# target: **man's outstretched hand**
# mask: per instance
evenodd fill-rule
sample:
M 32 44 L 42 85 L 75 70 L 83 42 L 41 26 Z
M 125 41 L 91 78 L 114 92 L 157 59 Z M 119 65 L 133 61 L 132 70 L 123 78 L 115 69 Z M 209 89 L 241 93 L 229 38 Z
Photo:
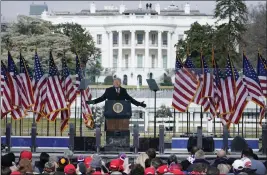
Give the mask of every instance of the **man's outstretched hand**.
M 146 104 L 144 102 L 144 101 L 140 103 L 140 106 L 144 108 L 146 108 Z
M 88 104 L 94 104 L 96 103 L 92 100 L 90 100 L 85 102 Z

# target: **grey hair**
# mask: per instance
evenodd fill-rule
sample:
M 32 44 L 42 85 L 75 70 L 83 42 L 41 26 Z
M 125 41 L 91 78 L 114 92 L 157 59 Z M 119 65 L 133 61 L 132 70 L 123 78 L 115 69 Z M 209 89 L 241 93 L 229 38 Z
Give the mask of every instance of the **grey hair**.
M 204 159 L 205 158 L 205 154 L 203 150 L 198 150 L 195 154 L 195 159 Z
M 114 78 L 113 81 L 118 80 L 120 83 L 121 81 L 121 79 L 119 78 Z
M 220 174 L 228 174 L 231 168 L 231 167 L 226 164 L 218 164 L 217 166 L 218 170 L 219 168 Z

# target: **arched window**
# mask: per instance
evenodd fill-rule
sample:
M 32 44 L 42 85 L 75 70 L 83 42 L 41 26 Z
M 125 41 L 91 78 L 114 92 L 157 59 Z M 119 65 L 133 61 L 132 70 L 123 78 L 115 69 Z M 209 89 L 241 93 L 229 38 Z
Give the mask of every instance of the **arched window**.
M 153 77 L 153 73 L 150 73 L 149 76 L 150 79 L 154 78 Z
M 142 86 L 142 76 L 140 75 L 137 76 L 138 85 L 141 86 Z
M 127 75 L 124 75 L 123 78 L 123 85 L 127 85 L 127 80 L 128 82 L 127 78 Z

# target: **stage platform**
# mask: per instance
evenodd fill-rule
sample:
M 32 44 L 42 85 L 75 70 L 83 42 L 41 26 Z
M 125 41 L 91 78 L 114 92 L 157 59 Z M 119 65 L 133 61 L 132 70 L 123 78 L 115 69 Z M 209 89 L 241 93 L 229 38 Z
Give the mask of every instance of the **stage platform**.
M 65 137 L 45 136 L 37 136 L 36 141 L 36 143 L 37 147 L 42 148 L 40 147 L 47 148 L 54 148 L 58 149 L 63 148 L 68 148 L 69 144 L 69 137 Z M 29 136 L 12 136 L 11 140 L 11 144 L 13 148 L 20 147 L 18 148 L 25 147 L 31 147 L 31 137 Z M 188 138 L 180 137 L 182 138 L 174 137 L 176 138 L 172 138 L 171 145 L 171 150 L 182 151 L 187 149 L 187 144 Z M 246 138 L 244 139 L 248 142 L 247 143 L 253 150 L 258 151 L 259 149 L 259 139 L 253 138 Z M 217 150 L 223 148 L 223 139 L 221 138 L 214 138 L 215 150 Z M 229 149 L 231 147 L 231 143 L 233 139 L 234 138 L 229 138 L 228 145 Z M 5 143 L 5 136 L 2 136 L 1 139 L 2 143 Z

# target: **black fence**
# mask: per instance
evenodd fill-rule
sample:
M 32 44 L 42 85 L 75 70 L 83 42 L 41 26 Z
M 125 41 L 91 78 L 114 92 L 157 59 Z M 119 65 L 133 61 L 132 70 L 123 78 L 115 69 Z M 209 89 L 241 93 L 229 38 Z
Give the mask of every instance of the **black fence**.
M 203 130 L 203 134 L 215 137 L 222 137 L 223 133 L 223 126 L 220 118 L 216 118 L 211 120 L 209 112 L 199 112 L 199 109 L 192 110 L 185 113 L 177 112 L 177 110 L 171 109 L 172 114 L 171 116 L 158 118 L 156 120 L 156 124 L 157 128 L 156 132 L 158 135 L 159 129 L 159 125 L 164 125 L 165 131 L 165 140 L 170 142 L 172 137 L 186 137 L 197 132 L 197 126 L 202 126 Z M 234 125 L 232 124 L 229 129 L 230 138 L 239 135 L 246 138 L 261 138 L 262 129 L 259 122 L 259 112 L 257 112 L 257 109 L 246 109 L 243 113 L 242 117 L 240 120 L 239 124 Z M 149 112 L 139 111 L 134 111 L 131 119 L 130 120 L 130 125 L 129 127 L 132 134 L 133 131 L 133 126 L 136 125 L 139 127 L 139 132 L 142 137 L 154 137 L 154 114 L 153 109 L 145 109 Z M 4 135 L 7 123 L 11 123 L 12 127 L 12 136 L 31 136 L 31 127 L 34 119 L 30 112 L 28 116 L 20 120 L 14 120 L 9 117 L 3 118 L 1 127 L 2 131 L 2 135 Z M 37 123 L 37 130 L 38 136 L 68 136 L 69 130 L 67 127 L 62 133 L 60 130 L 60 119 L 58 118 L 55 122 L 51 122 L 44 118 Z M 76 128 L 76 135 L 79 136 L 81 131 L 82 136 L 95 136 L 95 130 L 87 128 L 83 122 L 80 118 L 80 113 L 78 112 L 70 118 L 69 123 L 73 123 Z M 102 136 L 106 137 L 105 136 L 104 126 L 104 122 L 101 122 L 101 128 Z M 263 123 L 266 123 L 266 116 L 264 120 L 263 118 Z M 81 111 L 78 108 L 77 111 Z

